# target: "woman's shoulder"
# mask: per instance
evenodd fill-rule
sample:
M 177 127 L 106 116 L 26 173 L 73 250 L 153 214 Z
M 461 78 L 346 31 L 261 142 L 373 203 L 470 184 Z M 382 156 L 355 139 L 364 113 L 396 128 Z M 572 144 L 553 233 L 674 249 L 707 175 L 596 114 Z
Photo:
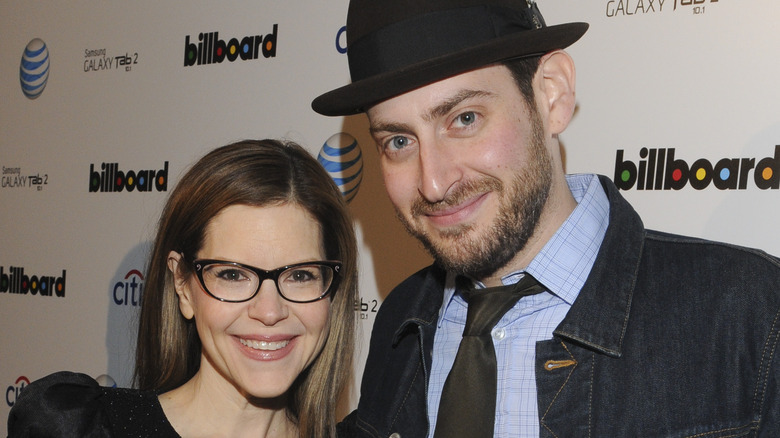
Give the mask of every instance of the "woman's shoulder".
M 46 436 L 63 437 L 177 436 L 167 421 L 155 393 L 133 389 L 101 387 L 93 378 L 85 374 L 69 372 L 58 372 L 33 382 L 22 390 L 9 415 L 8 424 L 9 438 Z M 142 435 L 148 431 L 159 432 L 154 435 Z
M 147 437 L 178 438 L 179 436 L 169 422 L 160 404 L 157 393 L 150 391 L 144 391 L 126 388 L 104 388 L 104 402 L 107 407 L 106 411 L 116 437 Z

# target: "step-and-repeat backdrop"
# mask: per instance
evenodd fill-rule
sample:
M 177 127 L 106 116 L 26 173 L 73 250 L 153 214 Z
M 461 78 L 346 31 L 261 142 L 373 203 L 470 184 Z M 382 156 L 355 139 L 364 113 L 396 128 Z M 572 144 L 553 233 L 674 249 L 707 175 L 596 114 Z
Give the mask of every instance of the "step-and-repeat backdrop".
M 145 258 L 163 202 L 187 166 L 209 149 L 241 139 L 273 137 L 294 140 L 329 161 L 324 146 L 357 149 L 347 156 L 361 160 L 334 177 L 356 177 L 342 187 L 349 199 L 360 243 L 360 300 L 354 304 L 361 328 L 354 380 L 359 381 L 375 314 L 391 287 L 431 260 L 397 223 L 378 174 L 376 152 L 367 134 L 365 117 L 326 118 L 309 109 L 312 97 L 348 82 L 345 40 L 347 0 L 110 2 L 94 1 L 69 2 L 12 0 L 4 2 L 0 23 L 0 422 L 27 383 L 57 370 L 76 370 L 92 375 L 105 384 L 130 385 L 138 305 L 144 289 Z M 539 0 L 548 24 L 584 20 L 592 25 L 585 37 L 569 49 L 578 67 L 578 109 L 570 128 L 561 136 L 567 172 L 598 172 L 613 178 L 650 227 L 757 247 L 780 255 L 780 97 L 780 4 L 773 0 Z M 343 398 L 343 413 L 355 405 L 359 394 L 355 384 Z

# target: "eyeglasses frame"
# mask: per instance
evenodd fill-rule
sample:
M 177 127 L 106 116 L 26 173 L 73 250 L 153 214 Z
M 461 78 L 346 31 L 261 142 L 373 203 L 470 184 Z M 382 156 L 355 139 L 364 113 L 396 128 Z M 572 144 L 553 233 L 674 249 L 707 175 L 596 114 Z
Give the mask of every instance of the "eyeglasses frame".
M 319 301 L 329 296 L 333 296 L 338 288 L 342 265 L 340 261 L 332 260 L 312 261 L 297 263 L 280 267 L 270 270 L 266 270 L 249 265 L 231 261 L 212 259 L 196 259 L 192 261 L 192 266 L 195 271 L 201 287 L 209 296 L 220 301 L 230 303 L 242 303 L 252 300 L 259 292 L 264 281 L 269 279 L 273 281 L 276 287 L 277 292 L 284 300 L 295 303 L 310 303 Z M 249 270 L 257 274 L 259 281 L 256 291 L 248 298 L 240 300 L 232 300 L 221 298 L 216 296 L 208 290 L 203 279 L 203 269 L 208 266 L 214 264 L 218 264 L 238 267 Z M 328 288 L 324 291 L 320 297 L 310 300 L 301 301 L 288 298 L 282 292 L 278 282 L 279 276 L 289 269 L 301 266 L 308 266 L 311 265 L 321 265 L 330 267 L 333 271 L 334 275 Z

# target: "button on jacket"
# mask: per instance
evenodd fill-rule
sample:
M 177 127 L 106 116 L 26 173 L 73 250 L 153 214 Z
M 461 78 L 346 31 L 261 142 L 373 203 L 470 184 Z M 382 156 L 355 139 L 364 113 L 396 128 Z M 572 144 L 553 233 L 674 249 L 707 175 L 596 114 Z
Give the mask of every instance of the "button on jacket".
M 550 340 L 537 343 L 535 368 L 541 437 L 780 437 L 780 352 L 780 261 L 760 251 L 726 244 L 646 230 L 639 217 L 607 177 L 599 177 L 610 201 L 610 223 L 595 264 L 580 294 Z M 445 272 L 435 265 L 414 274 L 392 291 L 379 310 L 373 329 L 358 408 L 339 425 L 339 437 L 426 437 L 427 431 L 426 393 L 436 321 L 443 296 Z

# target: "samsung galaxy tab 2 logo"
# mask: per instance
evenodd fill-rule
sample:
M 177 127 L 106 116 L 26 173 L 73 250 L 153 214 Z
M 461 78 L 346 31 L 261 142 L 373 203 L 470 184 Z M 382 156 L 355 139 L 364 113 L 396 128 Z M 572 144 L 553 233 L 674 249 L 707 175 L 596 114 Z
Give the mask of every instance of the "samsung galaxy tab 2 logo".
M 127 52 L 112 56 L 107 54 L 107 48 L 101 48 L 99 49 L 84 49 L 84 56 L 85 58 L 83 66 L 84 72 L 95 72 L 111 70 L 123 70 L 127 72 L 131 71 L 133 66 L 138 64 L 138 52 Z
M 42 191 L 44 186 L 48 185 L 49 175 L 40 173 L 34 174 L 25 174 L 20 167 L 8 167 L 2 166 L 2 174 L 0 174 L 0 188 L 33 188 L 38 191 Z
M 697 15 L 705 13 L 709 4 L 715 3 L 719 0 L 608 0 L 606 3 L 606 16 L 611 18 L 615 17 L 638 16 L 669 11 L 685 11 Z
M 675 148 L 655 149 L 642 148 L 639 152 L 639 160 L 633 161 L 625 159 L 625 150 L 617 150 L 615 165 L 614 182 L 620 190 L 680 190 L 688 185 L 697 190 L 702 190 L 712 186 L 720 190 L 745 190 L 751 185 L 763 190 L 771 189 L 776 190 L 780 188 L 780 145 L 776 145 L 773 156 L 761 158 L 723 158 L 714 162 L 703 157 L 690 162 L 677 157 Z
M 274 24 L 271 32 L 265 35 L 246 36 L 239 38 L 222 39 L 218 32 L 199 33 L 196 37 L 188 35 L 185 38 L 184 67 L 217 63 L 221 63 L 225 61 L 233 62 L 239 59 L 243 61 L 256 60 L 260 58 L 271 58 L 276 56 L 278 24 Z

